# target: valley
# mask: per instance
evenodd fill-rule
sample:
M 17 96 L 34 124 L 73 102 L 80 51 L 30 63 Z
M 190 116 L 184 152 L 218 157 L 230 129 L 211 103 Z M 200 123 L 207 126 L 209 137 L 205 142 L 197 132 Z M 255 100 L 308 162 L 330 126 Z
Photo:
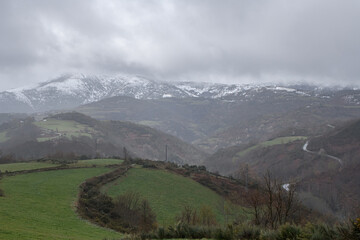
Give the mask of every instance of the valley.
M 360 240 L 360 1 L 295 0 L 249 1 L 106 0 L 67 1 L 21 0 L 0 0 L 0 240 L 177 240 L 181 239 L 224 240 Z
M 50 231 L 53 239 L 80 239 L 121 238 L 123 234 L 131 234 L 145 231 L 152 238 L 158 238 L 162 233 L 171 238 L 180 237 L 184 227 L 209 229 L 200 236 L 213 238 L 215 229 L 219 228 L 228 232 L 224 226 L 230 223 L 240 230 L 255 222 L 258 226 L 269 227 L 269 223 L 281 226 L 287 222 L 280 211 L 278 218 L 270 219 L 263 207 L 266 206 L 266 175 L 275 184 L 271 191 L 280 196 L 276 201 L 296 197 L 296 205 L 292 206 L 291 224 L 300 224 L 314 218 L 331 224 L 356 216 L 360 194 L 357 184 L 359 177 L 358 149 L 360 145 L 358 134 L 360 112 L 357 89 L 318 88 L 302 85 L 284 87 L 265 85 L 236 85 L 197 83 L 161 83 L 137 76 L 118 76 L 114 78 L 79 75 L 71 75 L 47 82 L 34 89 L 15 91 L 18 101 L 23 93 L 31 107 L 24 113 L 0 113 L 0 169 L 2 176 L 0 183 L 3 205 L 1 214 L 11 218 L 3 236 L 9 239 L 25 239 L 25 235 L 44 240 Z M 30 201 L 21 203 L 18 210 L 30 215 L 38 211 L 42 212 L 30 228 L 16 229 L 27 220 L 14 210 L 15 199 L 24 198 L 23 194 Z M 61 206 L 54 211 L 50 208 L 50 198 L 65 195 L 52 203 Z M 41 93 L 52 97 L 54 104 L 61 101 L 63 105 L 51 105 L 48 99 L 40 99 Z M 44 189 L 39 196 L 30 194 L 35 188 Z M 57 215 L 48 224 L 42 223 L 51 215 Z M 76 231 L 63 232 L 71 226 L 78 226 Z M 30 204 L 39 204 L 42 208 L 28 209 Z M 134 201 L 134 206 L 128 209 L 126 201 Z M 47 102 L 49 109 L 42 108 L 42 102 Z M 69 178 L 67 186 L 58 185 Z M 3 93 L 0 103 L 6 104 Z M 41 204 L 40 196 L 47 203 Z M 37 221 L 43 228 L 36 228 Z

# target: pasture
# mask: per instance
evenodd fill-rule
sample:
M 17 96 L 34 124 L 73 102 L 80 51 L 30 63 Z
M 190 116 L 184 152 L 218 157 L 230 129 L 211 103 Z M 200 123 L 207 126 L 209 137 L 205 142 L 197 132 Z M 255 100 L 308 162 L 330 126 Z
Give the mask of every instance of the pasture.
M 54 164 L 46 162 L 36 162 L 32 161 L 34 162 L 24 162 L 18 163 L 4 164 L 0 164 L 0 168 L 1 172 L 5 172 L 6 171 L 11 172 L 24 170 L 28 170 L 45 168 L 59 166 L 56 164 Z
M 92 138 L 92 134 L 96 133 L 96 131 L 92 128 L 86 125 L 82 124 L 79 123 L 75 121 L 65 120 L 61 120 L 49 118 L 41 121 L 34 122 L 34 124 L 42 129 L 43 129 L 44 133 L 46 136 L 37 138 L 39 142 L 43 141 L 47 141 L 59 137 L 66 137 L 70 139 L 73 137 L 79 137 L 84 136 Z
M 0 239 L 15 240 L 29 239 L 76 240 L 100 240 L 105 238 L 112 239 L 120 239 L 122 235 L 113 231 L 98 227 L 86 221 L 79 218 L 75 211 L 75 204 L 80 184 L 86 179 L 95 176 L 102 174 L 110 170 L 105 168 L 90 168 L 86 169 L 74 169 L 42 172 L 18 175 L 1 179 L 0 186 L 6 196 L 0 197 Z
M 123 160 L 117 159 L 91 159 L 87 160 L 79 160 L 75 163 L 71 164 L 68 165 L 73 166 L 78 166 L 82 167 L 93 166 L 103 166 L 119 164 L 123 163 Z
M 237 153 L 236 156 L 241 157 L 245 155 L 251 151 L 256 149 L 260 147 L 267 147 L 282 144 L 284 144 L 300 140 L 306 140 L 307 138 L 308 137 L 300 136 L 290 136 L 286 137 L 281 137 L 273 139 L 268 141 L 262 142 Z
M 6 142 L 9 138 L 8 136 L 7 138 L 7 131 L 2 131 L 4 132 L 0 132 L 0 143 Z
M 129 191 L 134 191 L 140 193 L 140 195 L 148 200 L 157 217 L 158 224 L 164 226 L 175 224 L 175 217 L 179 215 L 185 205 L 189 205 L 198 209 L 202 206 L 206 205 L 212 208 L 215 214 L 218 223 L 223 223 L 224 219 L 220 209 L 224 203 L 221 196 L 217 195 L 216 193 L 191 179 L 163 170 L 159 170 L 144 168 L 132 168 L 126 175 L 126 176 L 106 185 L 101 189 L 114 199 L 117 196 Z

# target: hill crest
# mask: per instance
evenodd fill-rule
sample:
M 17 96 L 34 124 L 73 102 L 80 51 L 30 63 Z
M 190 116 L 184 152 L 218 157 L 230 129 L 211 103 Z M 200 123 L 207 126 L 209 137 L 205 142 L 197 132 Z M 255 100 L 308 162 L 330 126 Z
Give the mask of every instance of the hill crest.
M 82 114 L 75 112 L 52 115 L 38 122 L 30 118 L 26 120 L 15 120 L 0 126 L 0 133 L 5 136 L 0 143 L 0 147 L 4 154 L 14 154 L 17 158 L 31 159 L 44 157 L 58 152 L 69 153 L 73 153 L 77 155 L 99 156 L 123 156 L 126 148 L 127 155 L 133 157 L 138 157 L 156 160 L 166 160 L 165 151 L 166 145 L 168 150 L 168 160 L 174 162 L 182 164 L 187 163 L 195 164 L 200 162 L 206 155 L 201 151 L 191 145 L 184 142 L 177 138 L 146 126 L 128 122 L 112 121 L 99 121 Z

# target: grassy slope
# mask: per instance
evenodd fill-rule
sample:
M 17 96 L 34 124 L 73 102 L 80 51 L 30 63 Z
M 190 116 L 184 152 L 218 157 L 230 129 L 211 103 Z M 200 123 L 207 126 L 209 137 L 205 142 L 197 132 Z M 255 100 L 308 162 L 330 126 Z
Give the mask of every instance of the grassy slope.
M 4 164 L 0 164 L 0 170 L 3 172 L 7 170 L 8 171 L 15 171 L 26 170 L 39 169 L 41 168 L 54 167 L 59 165 L 49 163 L 37 162 L 27 162 L 25 163 L 18 163 Z
M 102 174 L 110 170 L 104 168 L 93 168 L 89 169 L 81 169 L 52 171 L 20 175 L 12 177 L 6 177 L 1 180 L 0 187 L 5 191 L 5 197 L 0 197 L 0 239 L 14 239 L 18 240 L 25 239 L 73 239 L 79 240 L 84 239 L 88 240 L 95 239 L 100 240 L 106 238 L 121 238 L 120 234 L 94 226 L 79 218 L 72 207 L 77 195 L 78 187 L 84 180 L 93 176 Z
M 44 129 L 52 131 L 56 131 L 64 135 L 66 135 L 66 137 L 71 138 L 72 136 L 76 137 L 85 136 L 91 137 L 93 136 L 89 133 L 94 133 L 95 131 L 94 129 L 83 124 L 78 123 L 74 121 L 66 120 L 62 120 L 52 119 L 50 118 L 45 121 L 40 121 L 33 123 L 37 126 L 43 129 Z M 45 141 L 50 140 L 54 138 L 56 138 L 56 136 L 54 137 L 44 137 L 38 138 L 38 141 Z M 89 132 L 85 132 L 86 129 Z
M 0 132 L 0 143 L 1 143 L 6 141 L 10 138 L 6 136 L 7 132 L 8 131 L 2 131 L 4 132 Z
M 24 163 L 16 163 L 4 164 L 0 164 L 0 171 L 4 172 L 6 170 L 10 172 L 14 171 L 27 170 L 38 169 L 57 166 L 60 164 L 55 164 L 44 162 L 26 162 Z M 97 166 L 103 166 L 116 164 L 120 164 L 124 161 L 123 160 L 115 159 L 92 159 L 88 160 L 80 160 L 73 164 L 69 164 L 70 166 L 83 167 L 96 165 Z
M 80 160 L 77 162 L 73 164 L 70 164 L 70 166 L 92 166 L 94 165 L 99 166 L 103 166 L 115 164 L 119 164 L 123 163 L 123 160 L 117 159 L 91 159 L 89 160 Z
M 303 140 L 307 139 L 307 137 L 301 136 L 291 136 L 289 137 L 282 137 L 276 138 L 272 140 L 266 141 L 256 145 L 248 148 L 244 150 L 237 153 L 236 155 L 240 157 L 241 157 L 253 150 L 254 150 L 259 147 L 266 147 L 271 146 L 293 142 L 299 140 Z
M 132 168 L 127 174 L 126 178 L 121 178 L 114 182 L 104 187 L 104 189 L 110 196 L 115 197 L 128 191 L 136 191 L 149 200 L 151 206 L 156 214 L 159 225 L 164 225 L 173 224 L 175 216 L 178 215 L 186 204 L 199 208 L 203 205 L 207 205 L 213 208 L 215 211 L 218 222 L 223 222 L 223 217 L 217 209 L 218 204 L 221 200 L 221 197 L 211 190 L 192 180 L 184 177 L 161 170 L 157 170 L 141 168 Z

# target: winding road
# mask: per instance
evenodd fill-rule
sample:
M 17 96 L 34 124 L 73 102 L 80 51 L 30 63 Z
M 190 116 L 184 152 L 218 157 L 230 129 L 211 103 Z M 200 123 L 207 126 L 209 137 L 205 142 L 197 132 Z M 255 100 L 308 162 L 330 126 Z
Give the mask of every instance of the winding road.
M 343 163 L 343 161 L 339 158 L 325 153 L 323 154 L 318 153 L 320 152 L 312 151 L 308 150 L 307 148 L 309 144 L 309 141 L 306 141 L 306 142 L 303 146 L 302 150 L 311 154 L 322 155 L 330 158 L 337 161 L 340 164 L 341 168 L 340 166 L 340 171 L 341 171 Z M 290 183 L 285 183 L 287 184 L 283 184 L 282 187 L 284 190 L 289 191 Z
M 341 166 L 343 165 L 343 161 L 339 158 L 325 153 L 326 154 L 321 154 L 323 155 L 337 161 Z M 317 152 L 308 150 L 307 148 L 309 143 L 309 141 L 305 141 L 307 142 L 303 145 L 303 150 L 306 152 L 313 154 L 321 155 Z

